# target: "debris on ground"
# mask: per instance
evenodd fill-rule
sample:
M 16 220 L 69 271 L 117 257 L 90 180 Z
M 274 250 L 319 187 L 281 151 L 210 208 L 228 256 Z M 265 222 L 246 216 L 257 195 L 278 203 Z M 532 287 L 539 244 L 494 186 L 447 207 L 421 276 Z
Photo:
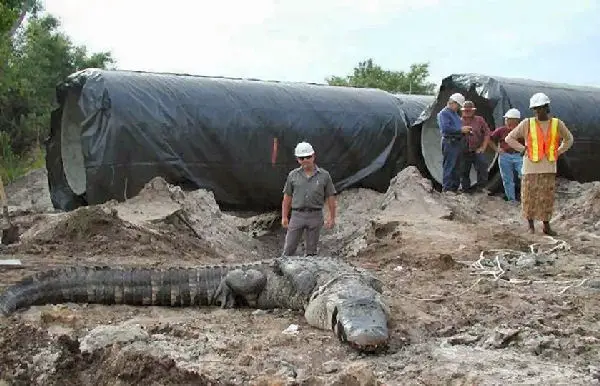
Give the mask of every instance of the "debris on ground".
M 18 259 L 0 259 L 0 268 L 4 268 L 9 267 L 17 268 L 22 266 L 22 262 Z
M 320 254 L 336 255 L 377 275 L 384 283 L 383 294 L 390 307 L 392 340 L 387 351 L 374 356 L 356 353 L 339 343 L 332 334 L 309 327 L 301 315 L 288 310 L 140 307 L 117 305 L 70 304 L 34 306 L 0 320 L 0 384 L 92 384 L 311 385 L 491 384 L 594 384 L 600 380 L 597 353 L 600 348 L 599 316 L 600 266 L 597 260 L 600 192 L 598 183 L 558 182 L 554 225 L 559 235 L 551 239 L 541 234 L 528 234 L 519 207 L 487 194 L 442 195 L 412 166 L 399 172 L 384 194 L 361 188 L 341 192 L 335 228 L 321 232 Z M 159 266 L 186 266 L 227 262 L 244 262 L 274 257 L 281 251 L 285 231 L 280 224 L 280 212 L 246 213 L 221 210 L 208 190 L 184 191 L 160 178 L 152 179 L 139 194 L 123 202 L 114 201 L 65 213 L 50 209 L 46 172 L 40 169 L 8 186 L 11 214 L 22 232 L 19 244 L 0 247 L 1 258 L 21 261 L 20 270 L 0 266 L 0 283 L 2 288 L 32 273 L 58 266 L 77 264 Z

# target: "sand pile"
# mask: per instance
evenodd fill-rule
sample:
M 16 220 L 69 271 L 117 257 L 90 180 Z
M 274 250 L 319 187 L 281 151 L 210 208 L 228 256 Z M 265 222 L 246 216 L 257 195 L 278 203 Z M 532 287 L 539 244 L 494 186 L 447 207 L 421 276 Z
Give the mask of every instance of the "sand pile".
M 389 214 L 393 216 L 412 215 L 429 218 L 445 219 L 452 217 L 452 210 L 439 199 L 439 194 L 434 191 L 431 181 L 423 177 L 415 166 L 409 166 L 401 171 L 398 175 L 391 180 L 390 185 L 381 202 L 380 207 L 383 216 Z
M 355 256 L 375 240 L 386 238 L 397 238 L 399 234 L 397 230 L 398 226 L 404 225 L 406 218 L 433 218 L 446 219 L 452 217 L 452 210 L 447 206 L 439 201 L 430 181 L 423 177 L 416 167 L 410 166 L 401 171 L 391 181 L 388 190 L 383 194 L 364 189 L 355 189 L 342 192 L 338 197 L 338 217 L 336 227 L 331 231 L 324 231 L 322 238 L 323 242 L 333 254 L 347 256 Z
M 211 254 L 211 250 L 205 241 L 192 237 L 187 229 L 171 224 L 160 229 L 155 229 L 149 226 L 139 225 L 123 220 L 114 209 L 103 206 L 80 207 L 71 212 L 48 216 L 24 233 L 21 238 L 22 243 L 14 246 L 17 251 L 28 254 L 47 254 L 51 253 L 76 257 L 112 255 L 129 256 L 133 255 L 141 257 L 178 255 L 182 258 L 193 259 L 201 255 Z
M 598 181 L 582 184 L 572 181 L 566 181 L 560 180 L 557 189 L 557 196 L 558 200 L 555 215 L 552 222 L 563 227 L 576 229 L 589 232 L 600 236 L 600 183 Z
M 231 217 L 221 212 L 211 192 L 201 190 L 185 193 L 178 187 L 168 184 L 161 178 L 154 178 L 142 189 L 138 195 L 122 203 L 111 201 L 102 205 L 83 207 L 71 212 L 46 216 L 33 227 L 23 234 L 22 239 L 31 248 L 36 245 L 55 245 L 69 244 L 72 253 L 93 253 L 130 252 L 136 244 L 140 254 L 139 245 L 154 245 L 148 252 L 167 253 L 181 253 L 189 255 L 208 253 L 223 260 L 234 259 L 240 260 L 262 258 L 259 243 L 247 234 L 239 230 Z
M 260 244 L 249 235 L 239 230 L 233 217 L 221 212 L 212 192 L 202 189 L 185 193 L 177 186 L 170 185 L 162 177 L 156 177 L 147 183 L 137 196 L 122 203 L 110 203 L 111 207 L 115 210 L 120 218 L 132 223 L 160 230 L 162 225 L 176 223 L 187 228 L 199 239 L 204 241 L 215 254 L 225 258 L 246 258 L 250 259 L 265 258 L 261 254 Z

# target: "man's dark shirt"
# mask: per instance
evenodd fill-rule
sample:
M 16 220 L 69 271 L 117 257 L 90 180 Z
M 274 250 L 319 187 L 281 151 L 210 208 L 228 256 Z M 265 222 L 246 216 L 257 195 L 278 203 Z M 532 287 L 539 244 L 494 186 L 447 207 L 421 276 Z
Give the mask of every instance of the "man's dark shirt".
M 322 208 L 326 199 L 336 193 L 330 174 L 326 170 L 315 165 L 314 173 L 308 178 L 303 169 L 300 167 L 293 170 L 289 173 L 282 193 L 292 196 L 292 201 L 291 205 L 293 209 L 309 208 L 314 209 L 318 209 Z
M 501 126 L 494 130 L 490 135 L 490 139 L 499 144 L 499 147 L 507 153 L 516 153 L 517 151 L 507 144 L 505 141 L 506 136 L 510 133 L 511 129 L 506 126 Z M 519 138 L 519 143 L 524 144 L 524 140 Z

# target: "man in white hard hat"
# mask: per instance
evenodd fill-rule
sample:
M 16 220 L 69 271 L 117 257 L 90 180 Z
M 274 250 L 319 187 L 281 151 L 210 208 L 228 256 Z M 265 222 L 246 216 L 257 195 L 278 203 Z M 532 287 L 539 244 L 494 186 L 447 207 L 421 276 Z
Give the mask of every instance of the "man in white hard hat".
M 528 221 L 529 229 L 532 234 L 535 230 L 534 221 L 538 220 L 543 222 L 543 233 L 552 236 L 557 234 L 550 227 L 549 223 L 553 212 L 555 196 L 555 183 L 558 157 L 568 150 L 573 145 L 573 136 L 562 120 L 550 115 L 550 99 L 545 93 L 536 93 L 530 99 L 530 108 L 535 112 L 535 117 L 523 120 L 507 136 L 505 140 L 507 144 L 524 155 L 523 159 L 521 195 L 522 211 L 523 215 Z M 525 145 L 519 143 L 519 139 L 525 139 Z
M 495 129 L 490 135 L 491 142 L 490 146 L 499 153 L 498 162 L 506 199 L 513 204 L 517 202 L 515 190 L 515 173 L 521 180 L 523 157 L 519 152 L 508 145 L 505 141 L 506 136 L 518 125 L 521 120 L 521 114 L 519 110 L 515 108 L 510 108 L 504 115 L 504 125 Z M 523 140 L 519 138 L 519 143 L 524 144 Z
M 313 256 L 317 254 L 317 246 L 323 222 L 326 228 L 331 228 L 335 224 L 336 206 L 335 195 L 336 191 L 329 173 L 324 169 L 315 165 L 315 153 L 310 143 L 300 141 L 295 148 L 295 155 L 300 166 L 289 173 L 283 189 L 282 216 L 282 225 L 287 231 L 283 252 L 283 256 L 290 256 L 295 254 L 303 234 L 305 234 L 305 256 Z M 328 215 L 324 223 L 323 206 L 327 201 Z
M 449 98 L 447 104 L 437 115 L 437 122 L 442 137 L 441 144 L 443 158 L 442 165 L 443 169 L 442 188 L 442 192 L 451 192 L 456 193 L 460 185 L 460 169 L 462 162 L 463 153 L 466 147 L 466 143 L 463 134 L 467 134 L 471 131 L 471 127 L 467 126 L 463 126 L 461 119 L 457 112 L 461 108 L 465 101 L 465 97 L 459 93 L 454 93 Z

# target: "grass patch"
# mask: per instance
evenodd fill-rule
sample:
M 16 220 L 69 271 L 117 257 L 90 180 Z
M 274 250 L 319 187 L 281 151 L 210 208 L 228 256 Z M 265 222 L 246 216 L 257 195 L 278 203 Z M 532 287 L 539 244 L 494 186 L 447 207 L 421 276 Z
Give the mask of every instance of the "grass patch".
M 30 152 L 22 156 L 14 154 L 9 146 L 3 146 L 0 150 L 0 176 L 4 184 L 9 184 L 32 170 L 41 168 L 45 166 L 45 150 L 39 145 L 33 148 Z

